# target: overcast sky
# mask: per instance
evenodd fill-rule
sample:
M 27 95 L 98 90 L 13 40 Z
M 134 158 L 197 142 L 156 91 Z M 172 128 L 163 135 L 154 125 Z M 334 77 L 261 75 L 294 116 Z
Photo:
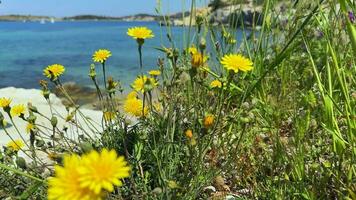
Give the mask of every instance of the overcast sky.
M 89 14 L 113 16 L 122 16 L 140 13 L 145 13 L 154 14 L 157 3 L 157 0 L 1 0 L 0 9 L 0 15 L 14 14 L 55 16 L 57 17 L 70 16 L 84 14 Z M 166 13 L 180 12 L 182 9 L 189 10 L 191 0 L 161 0 L 162 4 L 162 10 Z M 198 6 L 204 5 L 209 0 L 196 0 Z

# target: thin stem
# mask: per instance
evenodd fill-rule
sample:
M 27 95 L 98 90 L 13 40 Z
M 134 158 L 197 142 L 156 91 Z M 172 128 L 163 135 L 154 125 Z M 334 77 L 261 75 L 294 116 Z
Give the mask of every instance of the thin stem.
M 143 70 L 143 66 L 142 51 L 142 44 L 140 44 L 138 45 L 139 59 L 140 71 L 142 74 Z
M 102 64 L 103 74 L 104 85 L 105 89 L 107 89 L 106 80 L 106 75 L 105 64 L 105 60 Z
M 14 127 L 16 131 L 22 140 L 23 140 L 27 147 L 28 148 L 30 149 L 30 147 L 27 143 L 25 139 L 22 135 L 15 123 L 11 115 L 9 114 L 8 114 L 12 124 L 13 124 Z
M 143 73 L 143 64 L 142 53 L 142 49 L 143 43 L 140 43 L 139 41 L 138 45 L 139 59 L 140 71 L 143 84 L 143 86 L 144 88 L 145 86 L 145 81 Z M 142 114 L 143 117 L 145 114 L 145 101 L 146 93 L 144 89 L 143 87 L 143 101 Z
M 10 171 L 14 173 L 18 174 L 22 176 L 27 177 L 34 180 L 38 181 L 42 183 L 46 183 L 46 181 L 38 178 L 26 173 L 22 172 L 21 171 L 10 167 L 5 165 L 5 164 L 0 163 L 0 168 L 2 168 Z

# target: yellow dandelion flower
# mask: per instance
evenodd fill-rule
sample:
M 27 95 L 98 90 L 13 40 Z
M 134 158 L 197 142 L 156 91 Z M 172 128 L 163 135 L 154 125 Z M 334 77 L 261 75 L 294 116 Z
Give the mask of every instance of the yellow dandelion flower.
M 66 116 L 65 121 L 68 122 L 72 121 L 72 120 L 74 116 L 75 112 L 72 112 L 70 113 Z
M 153 105 L 153 107 L 156 111 L 157 112 L 161 112 L 162 110 L 162 106 L 159 102 L 155 102 Z
M 195 138 L 191 138 L 190 143 L 191 146 L 195 146 L 197 143 L 196 139 Z
M 210 87 L 213 88 L 221 88 L 222 87 L 222 83 L 218 80 L 214 80 L 210 83 Z
M 229 34 L 231 33 L 225 32 L 223 35 L 225 39 L 227 42 L 227 43 L 231 44 L 235 44 L 237 42 L 233 35 Z
M 26 133 L 28 133 L 28 134 L 32 132 L 30 131 L 32 131 L 36 128 L 34 124 L 30 123 L 29 122 L 26 126 Z
M 153 78 L 148 78 L 148 77 L 144 75 L 142 76 L 138 76 L 132 85 L 133 89 L 138 92 L 144 92 L 146 91 L 146 87 L 144 86 L 147 86 L 147 88 L 154 88 L 158 85 L 157 81 Z
M 81 183 L 80 180 L 82 176 L 79 172 L 79 168 L 82 164 L 82 161 L 79 156 L 75 155 L 65 155 L 63 162 L 63 166 L 55 166 L 55 177 L 50 178 L 48 181 L 48 199 L 51 200 L 99 200 L 103 199 L 103 193 L 99 192 L 100 193 L 95 193 L 87 187 L 81 187 Z
M 230 55 L 226 55 L 222 58 L 221 63 L 227 70 L 231 70 L 235 72 L 236 73 L 240 70 L 244 72 L 249 71 L 253 69 L 253 63 L 250 59 L 246 58 L 239 54 L 228 54 Z
M 172 189 L 175 189 L 180 188 L 178 184 L 176 184 L 178 183 L 173 180 L 169 180 L 168 183 L 168 187 Z
M 127 95 L 126 99 L 134 99 L 132 98 L 136 99 L 137 97 L 137 92 L 136 91 L 132 91 Z
M 209 128 L 213 126 L 214 122 L 214 116 L 210 114 L 209 114 L 205 116 L 204 121 L 203 123 L 205 128 Z
M 104 112 L 103 116 L 106 121 L 112 121 L 112 120 L 116 119 L 116 113 L 115 112 L 107 111 L 105 112 Z
M 188 52 L 192 55 L 198 54 L 198 50 L 194 45 L 188 48 Z
M 7 147 L 15 151 L 18 151 L 24 147 L 24 144 L 22 140 L 12 140 L 14 141 L 10 141 L 7 145 Z
M 204 65 L 208 59 L 208 57 L 203 55 L 204 54 L 198 53 L 197 54 L 193 54 L 191 60 L 192 67 L 200 67 Z
M 162 73 L 158 70 L 151 70 L 150 72 L 149 70 L 149 75 L 154 76 L 155 77 L 160 75 Z
M 231 44 L 236 44 L 237 40 L 232 38 L 227 41 Z
M 110 192 L 114 191 L 114 186 L 121 186 L 123 181 L 119 180 L 130 176 L 130 168 L 122 155 L 118 157 L 116 151 L 112 150 L 103 149 L 100 154 L 96 151 L 92 151 L 88 154 L 83 156 L 81 166 L 79 167 L 80 179 L 80 186 L 84 188 L 88 188 L 96 194 L 100 194 L 103 189 Z
M 10 105 L 12 100 L 8 98 L 7 98 L 4 97 L 0 98 L 0 107 L 3 108 L 8 108 Z
M 132 98 L 130 99 L 126 99 L 125 103 L 124 104 L 124 111 L 129 114 L 136 117 L 140 117 L 147 116 L 148 112 L 148 108 L 146 105 L 144 110 L 143 108 L 143 104 L 142 100 L 140 100 L 136 98 Z
M 193 137 L 193 133 L 191 129 L 189 129 L 185 131 L 185 133 L 186 137 L 191 138 Z
M 135 39 L 140 39 L 142 40 L 152 38 L 154 37 L 154 35 L 152 31 L 153 30 L 151 30 L 146 27 L 132 27 L 134 28 L 129 28 L 127 34 L 128 35 Z
M 43 74 L 49 78 L 53 80 L 55 80 L 65 72 L 65 67 L 62 65 L 58 64 L 48 65 L 43 71 Z
M 110 56 L 111 58 L 111 52 L 108 50 L 104 49 L 100 49 L 96 51 L 94 52 L 96 53 L 94 53 L 92 58 L 94 62 L 104 63 Z
M 2 127 L 6 127 L 7 125 L 7 121 L 3 120 L 1 121 L 0 122 L 0 123 Z
M 47 156 L 47 158 L 51 160 L 52 161 L 56 161 L 60 156 L 60 155 L 54 152 L 49 152 Z
M 26 107 L 22 104 L 18 104 L 20 105 L 16 105 L 12 107 L 10 111 L 10 115 L 13 117 L 17 117 L 25 114 Z

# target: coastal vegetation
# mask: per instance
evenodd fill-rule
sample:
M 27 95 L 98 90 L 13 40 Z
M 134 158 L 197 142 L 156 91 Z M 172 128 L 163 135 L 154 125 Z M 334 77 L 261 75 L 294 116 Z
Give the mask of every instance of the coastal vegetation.
M 270 0 L 255 2 L 262 12 L 254 15 L 248 30 L 237 12 L 244 4 L 235 9 L 236 4 L 215 4 L 214 11 L 231 8 L 228 24 L 218 20 L 214 23 L 210 20 L 211 12 L 201 12 L 193 0 L 190 9 L 187 23 L 183 23 L 184 33 L 183 40 L 178 42 L 172 31 L 169 17 L 162 15 L 167 35 L 152 31 L 147 27 L 133 27 L 128 29 L 126 39 L 132 41 L 132 48 L 137 50 L 137 67 L 140 72 L 129 88 L 122 88 L 123 84 L 107 71 L 115 54 L 105 48 L 92 52 L 92 65 L 88 66 L 88 79 L 92 80 L 102 120 L 93 120 L 93 116 L 85 115 L 80 105 L 75 102 L 62 81 L 69 66 L 54 64 L 43 67 L 43 78 L 40 82 L 42 99 L 46 100 L 51 112 L 47 116 L 34 104 L 14 104 L 10 96 L 0 96 L 0 126 L 11 141 L 0 150 L 0 198 L 15 199 L 85 200 L 114 199 L 342 199 L 348 200 L 356 199 L 356 137 L 356 33 L 355 2 L 346 0 L 322 0 L 318 1 L 300 0 L 292 3 Z M 153 49 L 161 53 L 154 70 L 147 70 L 145 66 L 145 55 L 149 48 L 147 41 L 155 37 L 162 37 L 162 45 Z M 66 115 L 59 115 L 54 108 L 51 96 L 54 90 L 66 99 Z M 29 134 L 29 139 L 12 139 L 13 135 Z M 16 126 L 15 119 L 25 123 L 24 127 Z M 235 39 L 240 30 L 243 35 L 242 40 Z M 158 15 L 163 14 L 159 4 L 156 9 Z M 13 133 L 8 131 L 9 124 L 15 128 Z M 39 119 L 47 121 L 46 125 L 38 123 Z M 248 1 L 250 6 L 255 6 L 254 2 Z

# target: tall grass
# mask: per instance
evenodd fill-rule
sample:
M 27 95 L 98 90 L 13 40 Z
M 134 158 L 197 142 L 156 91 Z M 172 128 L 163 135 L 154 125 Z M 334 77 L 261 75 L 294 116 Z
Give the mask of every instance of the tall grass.
M 158 47 L 164 58 L 158 60 L 157 68 L 161 71 L 158 88 L 148 88 L 140 97 L 150 110 L 148 117 L 136 118 L 130 124 L 128 116 L 120 108 L 124 100 L 118 100 L 115 89 L 109 91 L 107 85 L 98 85 L 95 76 L 91 76 L 96 86 L 103 111 L 114 113 L 114 118 L 100 122 L 104 132 L 100 131 L 95 124 L 83 115 L 59 82 L 55 83 L 72 104 L 72 120 L 68 120 L 85 136 L 69 139 L 63 136 L 45 148 L 47 152 L 53 152 L 58 156 L 55 162 L 61 165 L 61 155 L 68 153 L 82 154 L 92 149 L 110 148 L 125 156 L 132 168 L 132 173 L 121 188 L 117 188 L 106 199 L 223 199 L 228 196 L 235 199 L 356 199 L 355 170 L 356 149 L 355 144 L 356 122 L 355 60 L 356 50 L 355 24 L 347 15 L 348 11 L 356 13 L 355 2 L 343 0 L 338 2 L 329 0 L 284 2 L 285 8 L 280 10 L 281 1 L 267 0 L 262 3 L 263 15 L 253 16 L 262 20 L 260 30 L 248 29 L 242 20 L 236 20 L 237 14 L 232 17 L 229 25 L 223 24 L 212 26 L 207 17 L 196 12 L 196 0 L 192 0 L 190 24 L 185 26 L 183 48 L 178 48 L 167 17 L 159 5 L 156 9 L 157 13 L 163 15 L 162 19 L 167 26 L 162 28 L 161 39 L 169 41 L 170 46 Z M 45 198 L 47 174 L 36 168 L 41 165 L 24 168 L 13 160 L 19 156 L 6 150 L 1 153 L 0 195 L 21 198 Z M 254 71 L 246 73 L 241 72 L 234 76 L 224 70 L 220 63 L 222 56 L 231 53 L 238 53 L 250 58 L 254 63 Z M 208 66 L 193 67 L 188 49 L 194 44 L 202 54 L 209 57 Z M 50 132 L 62 133 L 56 125 L 54 116 L 46 116 L 54 127 L 40 127 L 35 137 L 39 140 Z M 214 116 L 214 124 L 209 127 L 205 126 L 205 118 L 208 114 Z M 238 34 L 238 30 L 243 30 L 243 40 L 234 42 L 230 39 Z M 222 82 L 222 88 L 211 88 L 210 82 L 216 79 Z M 138 60 L 145 58 L 145 45 L 138 51 Z M 75 117 L 84 119 L 84 123 L 90 127 L 90 133 L 77 121 Z M 31 108 L 30 117 L 41 112 Z M 31 143 L 31 148 L 39 150 L 41 146 Z M 186 135 L 187 130 L 193 131 L 191 136 Z M 50 165 L 49 172 L 54 173 Z

